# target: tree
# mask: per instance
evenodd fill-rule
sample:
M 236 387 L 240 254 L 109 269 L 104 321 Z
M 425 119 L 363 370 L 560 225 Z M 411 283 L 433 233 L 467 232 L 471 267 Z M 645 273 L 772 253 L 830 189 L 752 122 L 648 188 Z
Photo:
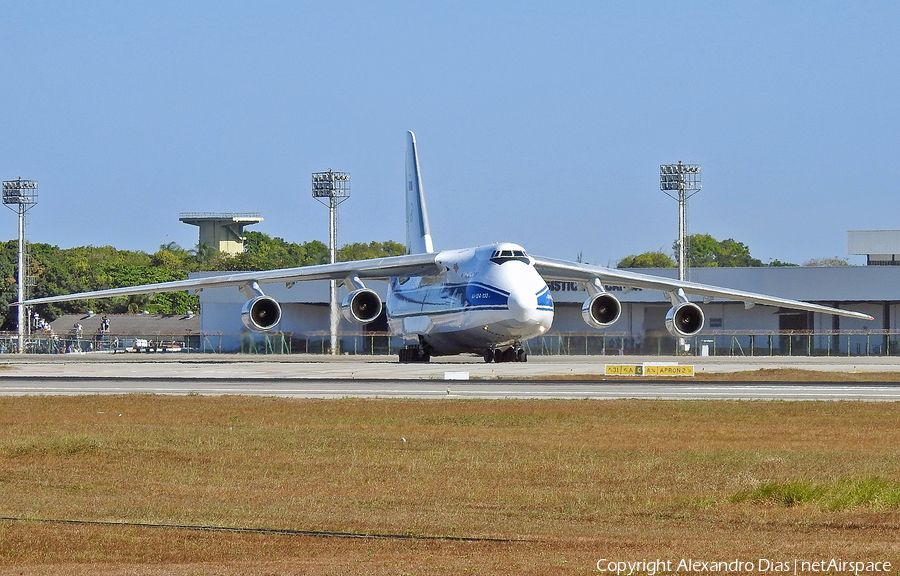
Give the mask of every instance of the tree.
M 338 252 L 338 261 L 348 261 L 402 255 L 406 253 L 406 249 L 404 245 L 393 241 L 377 242 L 374 241 L 367 244 L 363 243 L 356 243 L 343 246 Z
M 206 264 L 216 259 L 220 253 L 214 245 L 207 243 L 197 244 L 194 250 L 191 251 L 196 261 L 201 265 Z
M 151 265 L 157 267 L 173 270 L 188 272 L 197 270 L 197 264 L 193 254 L 189 251 L 183 248 L 177 242 L 171 242 L 167 244 L 160 245 L 159 250 L 151 256 Z
M 35 243 L 29 245 L 31 266 L 28 272 L 35 282 L 28 295 L 35 298 L 128 286 L 186 279 L 189 272 L 212 270 L 217 271 L 246 271 L 293 267 L 327 263 L 329 259 L 328 247 L 318 240 L 297 244 L 254 231 L 246 233 L 245 252 L 236 255 L 220 253 L 211 247 L 199 246 L 193 253 L 172 242 L 158 246 L 159 250 L 152 255 L 139 251 L 118 250 L 110 246 L 97 247 L 89 246 L 64 249 L 47 244 Z M 34 308 L 44 319 L 52 320 L 62 314 L 92 310 L 99 314 L 147 311 L 162 314 L 182 314 L 199 308 L 198 296 L 180 292 L 158 293 L 153 299 L 146 295 L 63 302 L 39 305 Z M 0 243 L 0 304 L 6 311 L 2 326 L 3 330 L 16 330 L 18 312 L 7 305 L 17 299 L 17 240 Z M 406 253 L 403 245 L 392 241 L 349 244 L 339 251 L 339 261 L 391 256 Z
M 648 252 L 637 255 L 631 255 L 624 258 L 617 264 L 617 268 L 668 268 L 675 267 L 676 263 L 674 259 L 660 251 Z
M 695 234 L 685 237 L 687 265 L 691 267 L 758 267 L 763 266 L 761 261 L 751 257 L 749 249 L 746 245 L 731 238 L 722 241 L 718 241 L 709 234 Z M 677 251 L 677 242 L 673 249 Z
M 246 232 L 245 250 L 244 254 L 249 255 L 248 263 L 252 261 L 254 265 L 265 267 L 260 269 L 268 269 L 303 266 L 316 264 L 327 263 L 329 259 L 329 251 L 325 244 L 316 240 L 300 244 L 288 242 L 278 237 L 272 237 L 257 231 Z
M 17 324 L 17 309 L 8 305 L 18 299 L 17 288 L 18 241 L 13 240 L 0 244 L 0 304 L 5 312 L 1 329 L 8 330 L 14 330 Z
M 152 266 L 171 270 L 184 270 L 186 267 L 186 263 L 189 262 L 189 258 L 181 258 L 179 255 L 167 249 L 165 250 L 160 250 L 152 256 L 151 263 Z M 191 255 L 187 254 L 188 257 Z
M 837 257 L 833 257 L 831 258 L 826 258 L 812 259 L 804 263 L 803 266 L 814 267 L 850 266 L 847 260 Z
M 687 265 L 691 267 L 759 267 L 764 265 L 760 260 L 752 257 L 749 248 L 743 243 L 730 238 L 720 241 L 707 234 L 696 234 L 685 237 Z M 628 268 L 673 267 L 677 266 L 677 261 L 660 250 L 625 257 L 617 264 L 617 268 Z M 794 266 L 796 265 L 777 260 L 773 260 L 767 265 L 772 266 Z M 678 246 L 676 241 L 673 245 L 673 253 L 677 254 Z M 821 265 L 841 265 L 837 263 Z

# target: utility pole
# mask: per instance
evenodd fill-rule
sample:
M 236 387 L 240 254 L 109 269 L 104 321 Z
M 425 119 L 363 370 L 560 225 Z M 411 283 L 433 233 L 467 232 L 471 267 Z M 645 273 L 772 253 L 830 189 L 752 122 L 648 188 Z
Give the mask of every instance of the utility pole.
M 337 206 L 350 197 L 350 174 L 345 172 L 334 172 L 330 169 L 326 172 L 312 173 L 312 196 L 321 203 L 329 207 L 329 247 L 330 263 L 336 263 L 336 243 L 337 227 L 336 218 Z M 330 354 L 335 355 L 339 354 L 338 327 L 340 316 L 337 298 L 337 280 L 330 280 Z
M 25 242 L 25 215 L 30 208 L 37 203 L 37 194 L 38 186 L 35 180 L 23 180 L 20 176 L 17 180 L 3 181 L 2 202 L 10 209 L 18 213 L 18 273 L 17 277 L 18 291 L 17 298 L 19 303 L 18 310 L 18 353 L 25 353 L 25 335 L 27 330 L 26 313 L 25 306 L 20 303 L 26 299 L 27 257 Z
M 678 164 L 660 165 L 660 189 L 670 197 L 677 200 L 679 205 L 678 257 L 679 267 L 679 280 L 685 281 L 686 255 L 685 239 L 686 233 L 686 200 L 698 192 L 702 187 L 700 183 L 700 166 L 695 164 L 683 164 L 680 160 Z

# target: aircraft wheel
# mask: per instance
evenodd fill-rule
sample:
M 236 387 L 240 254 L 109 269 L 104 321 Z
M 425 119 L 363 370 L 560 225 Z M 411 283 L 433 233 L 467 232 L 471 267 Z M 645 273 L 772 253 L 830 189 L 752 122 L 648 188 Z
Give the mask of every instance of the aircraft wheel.
M 430 362 L 430 352 L 420 347 L 405 347 L 399 351 L 399 361 L 402 363 Z
M 493 350 L 494 362 L 499 363 L 504 361 L 504 352 L 498 349 Z
M 527 354 L 524 349 L 521 349 L 521 348 L 517 350 L 516 356 L 516 361 L 521 362 L 527 362 Z
M 486 349 L 483 353 L 483 358 L 486 363 L 491 363 L 494 359 L 494 351 L 490 349 Z

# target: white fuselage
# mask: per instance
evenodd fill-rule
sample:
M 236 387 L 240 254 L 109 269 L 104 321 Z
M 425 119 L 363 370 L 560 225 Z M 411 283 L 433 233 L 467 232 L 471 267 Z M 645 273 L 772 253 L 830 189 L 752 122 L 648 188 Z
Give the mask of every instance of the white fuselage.
M 436 261 L 446 269 L 441 275 L 392 279 L 386 304 L 389 326 L 394 333 L 409 337 L 416 336 L 436 355 L 452 354 L 507 347 L 545 333 L 553 322 L 553 302 L 546 284 L 521 246 L 509 242 L 475 248 L 440 252 Z

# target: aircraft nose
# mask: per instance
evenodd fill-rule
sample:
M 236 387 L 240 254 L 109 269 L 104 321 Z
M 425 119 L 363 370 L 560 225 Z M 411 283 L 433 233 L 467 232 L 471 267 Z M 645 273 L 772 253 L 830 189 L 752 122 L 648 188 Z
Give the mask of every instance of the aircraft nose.
M 536 319 L 537 303 L 537 294 L 523 290 L 513 290 L 510 294 L 508 300 L 508 307 L 511 314 L 517 321 L 522 322 L 534 321 Z

